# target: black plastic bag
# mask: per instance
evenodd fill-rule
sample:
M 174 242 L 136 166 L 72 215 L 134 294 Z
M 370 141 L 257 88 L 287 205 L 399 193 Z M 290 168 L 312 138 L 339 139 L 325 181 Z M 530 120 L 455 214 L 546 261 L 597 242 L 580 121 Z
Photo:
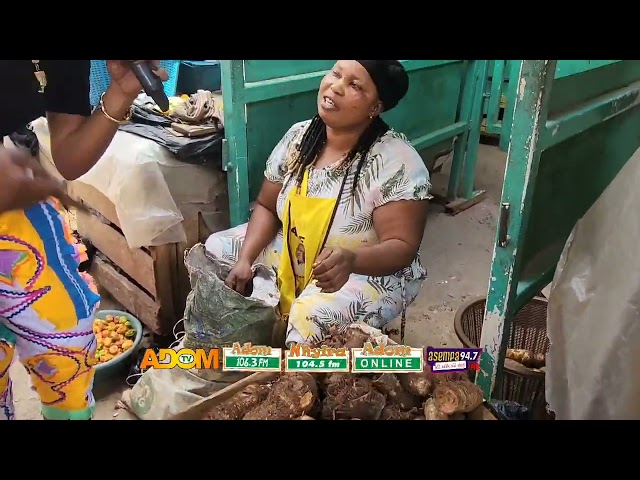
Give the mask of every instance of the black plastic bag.
M 494 413 L 498 416 L 499 420 L 531 420 L 531 411 L 526 407 L 518 403 L 510 401 L 492 401 L 490 404 Z
M 173 120 L 159 113 L 155 113 L 144 108 L 134 106 L 130 123 L 120 126 L 120 130 L 151 140 L 164 147 L 176 156 L 179 161 L 196 165 L 208 165 L 213 164 L 217 167 L 221 167 L 222 151 L 222 143 L 225 131 L 221 130 L 210 135 L 196 138 L 180 137 L 174 135 L 167 130 L 172 124 Z

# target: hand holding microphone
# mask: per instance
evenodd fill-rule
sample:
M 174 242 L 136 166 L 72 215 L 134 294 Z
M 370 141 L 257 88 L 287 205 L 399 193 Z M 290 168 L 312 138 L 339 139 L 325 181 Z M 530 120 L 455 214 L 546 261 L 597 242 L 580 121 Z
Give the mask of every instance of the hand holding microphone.
M 129 60 L 130 67 L 147 95 L 153 99 L 160 108 L 162 112 L 167 112 L 169 109 L 169 100 L 164 90 L 163 83 L 160 77 L 155 74 L 152 65 L 146 60 Z
M 164 91 L 162 83 L 168 79 L 168 73 L 162 68 L 160 68 L 158 60 L 107 60 L 107 67 L 112 80 L 112 85 L 116 87 L 127 99 L 133 102 L 142 89 L 154 100 L 163 111 L 167 111 L 169 107 L 168 99 Z

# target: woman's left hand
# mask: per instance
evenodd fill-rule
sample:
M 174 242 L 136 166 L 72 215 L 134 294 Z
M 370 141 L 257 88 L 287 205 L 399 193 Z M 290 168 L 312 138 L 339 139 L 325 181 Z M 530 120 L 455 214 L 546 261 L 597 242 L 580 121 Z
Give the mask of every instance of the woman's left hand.
M 325 247 L 322 251 L 313 266 L 313 275 L 316 280 L 316 285 L 320 288 L 323 293 L 333 293 L 338 291 L 346 284 L 353 269 L 355 258 L 355 254 L 351 251 L 337 247 Z
M 126 60 L 107 60 L 107 67 L 113 83 L 124 96 L 135 98 L 143 88 L 133 72 L 129 67 Z M 159 60 L 152 60 L 151 63 L 154 69 L 155 67 L 154 73 L 160 77 L 162 81 L 168 80 L 168 73 L 162 68 L 160 68 Z

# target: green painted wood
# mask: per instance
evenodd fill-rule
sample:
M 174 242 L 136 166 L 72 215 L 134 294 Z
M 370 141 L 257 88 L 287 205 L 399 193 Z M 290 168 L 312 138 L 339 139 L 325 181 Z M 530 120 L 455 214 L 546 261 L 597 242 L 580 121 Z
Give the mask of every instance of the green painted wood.
M 640 76 L 640 60 L 628 60 L 594 68 L 572 76 L 557 78 L 554 84 L 554 89 L 550 101 L 549 113 L 552 118 L 577 108 L 580 104 L 590 101 L 609 92 L 624 88 L 637 80 Z
M 249 214 L 249 178 L 247 137 L 244 107 L 244 69 L 242 60 L 221 60 L 221 81 L 223 97 L 225 124 L 225 142 L 223 166 L 227 173 L 227 177 L 230 217 L 231 225 L 237 225 L 247 221 Z
M 543 132 L 541 142 L 545 149 L 562 142 L 573 136 L 588 130 L 602 122 L 619 114 L 626 110 L 634 108 L 640 103 L 640 82 L 636 82 L 621 89 L 603 95 L 568 112 L 557 118 L 549 119 Z
M 485 84 L 486 86 L 488 62 L 480 62 L 478 73 L 478 82 L 473 100 L 473 104 L 469 121 L 469 132 L 463 170 L 462 191 L 462 198 L 469 199 L 473 198 L 475 194 L 474 186 L 475 182 L 475 171 L 477 162 L 481 133 L 483 116 L 482 109 L 484 98 Z
M 493 60 L 493 69 L 490 70 L 491 74 L 490 90 L 487 98 L 486 121 L 486 132 L 499 135 L 501 127 L 501 121 L 499 120 L 500 106 L 505 85 L 505 71 L 507 64 L 507 60 Z
M 511 128 L 514 111 L 514 107 L 518 86 L 518 78 L 520 63 L 516 61 L 510 60 L 507 63 L 507 83 L 505 92 L 506 100 L 505 110 L 503 116 L 503 121 L 501 125 L 499 147 L 503 151 L 508 151 L 509 144 L 511 136 Z
M 245 60 L 245 81 L 249 84 L 262 81 L 290 77 L 298 75 L 307 74 L 311 72 L 324 72 L 331 68 L 334 64 L 336 60 Z
M 246 221 L 249 215 L 248 206 L 256 197 L 262 183 L 266 159 L 282 136 L 294 123 L 310 118 L 317 113 L 317 89 L 328 68 L 334 64 L 334 60 L 246 60 L 222 62 L 226 141 L 225 150 L 228 158 L 224 161 L 229 171 L 229 179 L 231 218 L 234 225 Z M 407 135 L 422 156 L 427 166 L 432 169 L 437 157 L 454 149 L 452 170 L 457 175 L 463 175 L 463 166 L 467 165 L 465 170 L 472 178 L 477 149 L 467 152 L 469 131 L 476 129 L 476 123 L 471 122 L 471 115 L 477 114 L 478 105 L 482 106 L 482 95 L 470 89 L 464 103 L 461 98 L 464 86 L 471 83 L 474 90 L 478 84 L 471 82 L 472 69 L 488 61 L 444 60 L 401 60 L 410 77 L 410 89 L 400 105 L 382 116 L 391 126 Z M 458 179 L 455 183 L 461 186 L 462 180 Z
M 612 78 L 617 77 L 620 87 L 628 85 L 630 76 L 633 77 L 635 68 L 628 61 L 612 60 L 558 60 L 554 77 L 557 82 L 554 87 L 554 93 L 549 108 L 549 112 L 551 116 L 558 112 L 577 104 L 580 97 L 584 99 L 591 98 L 591 92 L 598 89 L 598 85 L 603 82 L 609 85 L 613 85 Z M 507 152 L 510 135 L 510 124 L 513 112 L 513 99 L 518 87 L 511 79 L 518 73 L 514 69 L 519 65 L 519 60 L 507 60 L 504 68 L 506 81 L 501 87 L 502 91 L 498 92 L 498 86 L 492 81 L 485 108 L 487 119 L 486 131 L 500 136 L 500 148 Z M 502 121 L 496 120 L 495 113 L 503 93 L 506 97 L 507 103 Z M 583 75 L 584 84 L 576 84 L 570 78 L 575 75 Z M 496 69 L 499 61 L 492 61 Z M 567 78 L 570 79 L 568 83 L 563 80 Z M 564 86 L 570 84 L 570 89 Z
M 558 60 L 555 76 L 556 79 L 578 74 L 605 66 L 620 62 L 622 60 Z
M 500 375 L 512 317 L 552 280 L 558 260 L 567 239 L 576 223 L 589 209 L 640 145 L 638 130 L 640 123 L 640 61 L 613 62 L 566 76 L 551 75 L 554 61 L 521 61 L 516 80 L 518 87 L 515 96 L 511 141 L 504 180 L 502 202 L 511 206 L 507 230 L 509 241 L 504 247 L 500 245 L 502 223 L 498 226 L 481 343 L 484 350 L 481 360 L 481 371 L 477 379 L 486 397 L 499 391 Z
M 503 211 L 509 211 L 508 223 L 502 217 L 496 237 L 483 327 L 480 345 L 482 349 L 480 368 L 475 381 L 482 389 L 486 400 L 491 398 L 499 369 L 503 364 L 510 326 L 510 318 L 507 314 L 508 307 L 515 297 L 520 256 L 519 256 L 520 244 L 526 231 L 529 212 L 528 206 L 532 195 L 536 179 L 538 160 L 540 153 L 537 149 L 539 132 L 546 119 L 549 93 L 556 65 L 556 60 L 523 60 L 518 75 L 518 85 L 527 85 L 519 91 L 515 99 L 511 146 L 508 157 L 501 202 Z M 500 234 L 504 228 L 506 236 Z
M 450 171 L 447 195 L 449 199 L 454 199 L 458 197 L 463 172 L 464 160 L 468 144 L 469 128 L 469 124 L 468 120 L 471 118 L 474 102 L 477 101 L 477 92 L 479 88 L 481 63 L 486 61 L 473 60 L 468 62 L 463 82 L 461 86 L 461 92 L 459 97 L 458 118 L 464 122 L 465 128 L 460 137 L 457 138 L 454 148 L 454 154 Z

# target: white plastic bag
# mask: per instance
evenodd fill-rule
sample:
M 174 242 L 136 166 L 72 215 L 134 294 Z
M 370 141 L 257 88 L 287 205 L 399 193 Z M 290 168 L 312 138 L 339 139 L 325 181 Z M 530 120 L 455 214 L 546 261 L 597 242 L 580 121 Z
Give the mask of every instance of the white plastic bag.
M 587 213 L 576 225 L 566 245 L 557 267 L 549 298 L 548 311 L 548 335 L 552 346 L 547 359 L 546 400 L 558 419 L 640 419 L 640 377 L 635 370 L 640 361 L 640 231 L 640 150 L 638 150 Z

